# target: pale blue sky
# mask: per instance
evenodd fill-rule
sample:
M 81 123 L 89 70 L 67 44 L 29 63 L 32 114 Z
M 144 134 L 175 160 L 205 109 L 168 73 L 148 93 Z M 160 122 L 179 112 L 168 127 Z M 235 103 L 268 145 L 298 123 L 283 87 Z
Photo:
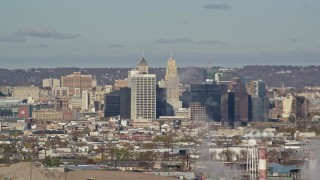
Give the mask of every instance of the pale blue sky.
M 150 67 L 164 67 L 167 59 L 170 55 L 170 48 L 174 47 L 174 54 L 179 66 L 195 66 L 204 67 L 208 64 L 224 66 L 240 66 L 252 64 L 319 65 L 320 59 L 320 10 L 320 0 L 163 0 L 159 1 L 145 0 L 50 0 L 12 0 L 0 2 L 0 56 L 1 68 L 60 67 L 134 67 L 137 59 L 142 56 L 142 47 L 145 46 L 145 55 Z

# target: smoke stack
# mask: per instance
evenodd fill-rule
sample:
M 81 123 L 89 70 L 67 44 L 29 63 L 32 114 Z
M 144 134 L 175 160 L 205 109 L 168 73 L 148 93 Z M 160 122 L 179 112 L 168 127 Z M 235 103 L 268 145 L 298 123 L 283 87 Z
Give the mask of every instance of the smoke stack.
M 309 149 L 309 171 L 316 171 L 317 169 L 317 162 L 316 155 L 316 151 L 315 149 L 311 149 L 310 151 Z
M 267 167 L 266 152 L 266 148 L 262 147 L 260 148 L 259 149 L 259 180 L 267 180 Z

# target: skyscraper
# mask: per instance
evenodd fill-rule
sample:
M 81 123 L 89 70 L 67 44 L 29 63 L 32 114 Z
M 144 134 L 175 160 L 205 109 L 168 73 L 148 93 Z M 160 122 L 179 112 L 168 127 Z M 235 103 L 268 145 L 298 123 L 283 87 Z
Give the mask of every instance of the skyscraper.
M 143 122 L 157 118 L 156 117 L 156 74 L 148 74 L 148 65 L 145 58 L 143 56 L 138 64 L 138 68 L 134 70 L 130 71 L 128 76 L 129 86 L 131 89 L 131 119 L 137 122 Z
M 265 81 L 259 80 L 257 81 L 251 81 L 248 87 L 248 94 L 252 95 L 251 96 L 252 114 L 252 121 L 259 121 L 261 122 L 268 121 L 269 117 L 269 100 L 266 96 L 266 86 L 264 82 Z
M 191 104 L 194 102 L 199 102 L 203 108 L 204 106 L 205 108 L 207 121 L 221 121 L 222 113 L 222 96 L 223 96 L 228 93 L 227 92 L 227 86 L 223 84 L 217 84 L 211 81 L 207 81 L 203 83 L 196 85 L 191 85 L 190 88 L 190 100 Z
M 179 101 L 179 77 L 177 69 L 176 61 L 172 56 L 172 50 L 171 52 L 171 57 L 168 59 L 166 69 L 165 80 L 165 84 L 167 91 L 167 102 L 173 106 L 175 108 L 180 108 L 182 107 L 182 103 L 183 102 Z
M 105 117 L 117 116 L 120 115 L 120 98 L 119 91 L 115 91 L 105 95 L 105 106 L 104 113 Z
M 131 89 L 127 87 L 124 87 L 120 88 L 120 115 L 122 119 L 130 119 L 131 117 Z
M 248 94 L 246 90 L 245 85 L 239 78 L 233 78 L 229 84 L 229 91 L 234 92 L 235 94 L 235 120 L 236 122 L 241 121 L 243 122 L 248 121 Z

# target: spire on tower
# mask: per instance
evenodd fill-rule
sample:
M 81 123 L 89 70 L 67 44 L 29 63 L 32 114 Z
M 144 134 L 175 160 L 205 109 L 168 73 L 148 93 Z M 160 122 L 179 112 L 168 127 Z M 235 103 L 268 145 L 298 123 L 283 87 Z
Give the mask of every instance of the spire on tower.
M 171 46 L 171 58 L 173 58 L 173 48 Z
M 143 45 L 142 52 L 142 56 L 144 59 L 145 56 L 144 47 Z

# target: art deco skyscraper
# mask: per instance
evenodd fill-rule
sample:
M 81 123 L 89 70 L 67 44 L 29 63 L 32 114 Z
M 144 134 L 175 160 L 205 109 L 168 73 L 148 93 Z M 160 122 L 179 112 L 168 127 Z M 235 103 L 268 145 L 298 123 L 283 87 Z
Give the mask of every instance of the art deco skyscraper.
M 179 100 L 179 77 L 176 62 L 172 55 L 172 50 L 171 52 L 171 56 L 167 61 L 166 72 L 165 79 L 165 83 L 167 91 L 167 102 L 173 106 L 175 108 L 181 108 L 182 104 Z

